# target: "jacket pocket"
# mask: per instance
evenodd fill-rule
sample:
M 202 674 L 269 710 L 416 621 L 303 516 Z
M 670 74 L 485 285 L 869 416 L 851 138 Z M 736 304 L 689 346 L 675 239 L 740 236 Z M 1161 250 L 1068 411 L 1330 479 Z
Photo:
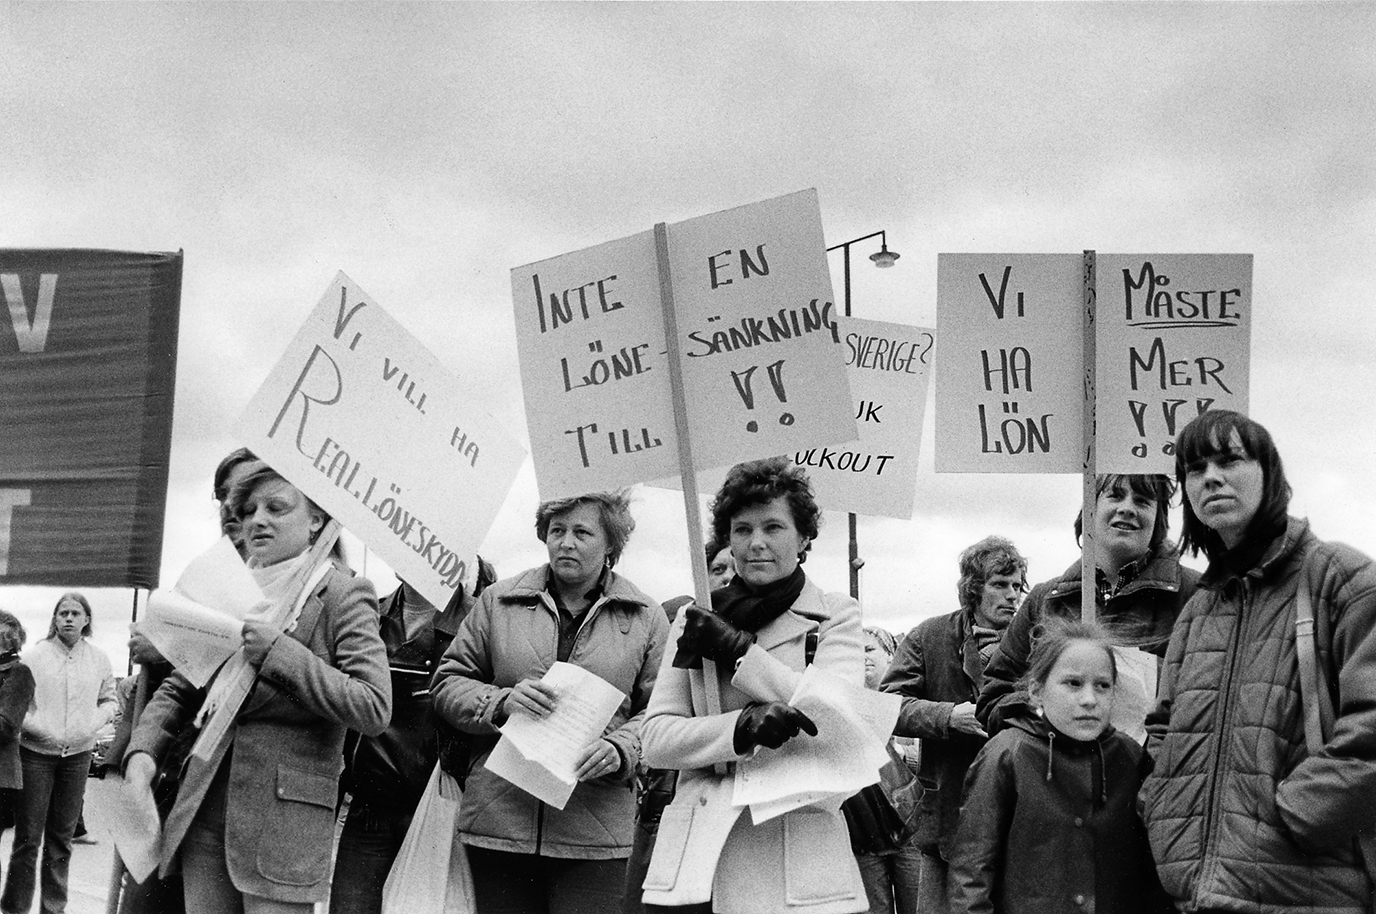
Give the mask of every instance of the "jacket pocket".
M 279 765 L 276 772 L 275 794 L 258 848 L 257 860 L 259 872 L 268 880 L 286 885 L 309 886 L 323 881 L 328 874 L 331 846 L 331 838 L 338 787 L 338 777 Z
M 677 883 L 692 828 L 695 805 L 669 805 L 662 814 L 643 888 L 648 891 L 671 891 Z
M 816 810 L 804 809 L 784 815 L 784 868 L 786 905 L 814 905 L 857 897 L 857 878 L 842 878 L 838 870 L 845 871 L 845 862 L 850 861 L 850 876 L 858 877 L 844 821 L 840 816 Z

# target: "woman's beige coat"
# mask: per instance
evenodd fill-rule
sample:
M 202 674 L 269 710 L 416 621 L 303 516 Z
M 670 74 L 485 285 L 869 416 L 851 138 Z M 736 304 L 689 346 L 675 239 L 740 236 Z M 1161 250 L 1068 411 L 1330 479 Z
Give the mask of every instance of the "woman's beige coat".
M 643 895 L 646 904 L 681 905 L 711 901 L 718 914 L 767 914 L 771 912 L 838 914 L 867 910 L 868 903 L 842 814 L 807 807 L 754 826 L 748 812 L 729 806 L 734 774 L 718 775 L 713 766 L 737 761 L 733 733 L 742 708 L 752 702 L 789 701 L 804 670 L 808 632 L 819 634 L 813 662 L 821 669 L 863 686 L 864 644 L 859 605 L 846 595 L 825 594 L 809 580 L 791 609 L 757 631 L 756 640 L 734 670 L 718 667 L 723 714 L 695 716 L 695 678 L 700 686 L 702 673 L 672 667 L 673 648 L 684 626 L 682 613 L 674 625 L 641 733 L 645 763 L 651 767 L 682 769 L 674 802 L 664 813 Z

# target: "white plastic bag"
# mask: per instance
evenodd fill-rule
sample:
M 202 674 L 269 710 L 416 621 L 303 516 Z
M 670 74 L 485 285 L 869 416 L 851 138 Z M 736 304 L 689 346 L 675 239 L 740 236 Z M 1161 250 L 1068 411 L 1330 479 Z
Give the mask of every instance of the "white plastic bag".
M 465 849 L 456 833 L 456 820 L 463 795 L 456 781 L 441 770 L 437 763 L 384 887 L 381 914 L 472 914 L 476 909 L 472 879 Z

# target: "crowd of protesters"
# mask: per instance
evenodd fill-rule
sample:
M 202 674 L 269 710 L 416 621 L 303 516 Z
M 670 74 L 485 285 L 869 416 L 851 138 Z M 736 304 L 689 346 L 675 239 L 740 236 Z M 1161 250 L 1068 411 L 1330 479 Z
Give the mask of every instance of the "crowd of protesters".
M 243 624 L 243 649 L 199 690 L 136 632 L 130 656 L 138 665 L 107 761 L 131 796 L 151 797 L 164 821 L 161 867 L 141 884 L 124 874 L 117 906 L 123 912 L 306 912 L 326 899 L 333 914 L 381 914 L 385 887 L 437 765 L 462 788 L 453 841 L 466 857 L 476 912 L 778 912 L 904 914 L 951 912 L 1329 912 L 1372 910 L 1376 773 L 1376 566 L 1353 548 L 1321 541 L 1288 512 L 1290 489 L 1277 448 L 1263 426 L 1234 411 L 1206 411 L 1177 438 L 1175 476 L 1100 475 L 1094 504 L 1073 522 L 1074 539 L 1091 538 L 1094 582 L 1085 588 L 1083 561 L 1032 587 L 1026 560 L 1010 540 L 992 535 L 960 552 L 955 611 L 927 619 L 901 638 L 863 622 L 860 604 L 810 582 L 803 567 L 822 518 L 804 470 L 781 458 L 737 465 L 711 501 L 710 606 L 684 596 L 660 604 L 615 570 L 636 526 L 625 493 L 590 493 L 540 504 L 534 524 L 549 561 L 504 580 L 480 558 L 476 578 L 439 608 L 406 583 L 381 600 L 332 545 L 338 526 L 301 491 L 245 450 L 229 455 L 214 475 L 222 525 L 272 605 Z M 24 626 L 0 611 L 0 826 L 16 830 L 0 910 L 27 911 L 39 882 L 43 912 L 64 911 L 71 848 L 96 731 L 116 714 L 110 663 L 88 640 L 92 610 L 79 593 L 59 599 L 47 638 L 20 656 Z M 733 801 L 737 761 L 818 736 L 818 724 L 789 701 L 808 667 L 897 696 L 900 708 L 879 782 L 842 803 L 816 803 L 759 821 Z M 571 663 L 612 684 L 624 697 L 601 736 L 580 751 L 569 801 L 557 809 L 499 776 L 485 764 L 509 718 L 549 716 L 562 699 L 543 678 L 555 662 Z M 1169 537 L 1169 509 L 1178 494 L 1185 518 L 1179 546 Z M 1180 565 L 1181 553 L 1204 554 L 1204 574 Z

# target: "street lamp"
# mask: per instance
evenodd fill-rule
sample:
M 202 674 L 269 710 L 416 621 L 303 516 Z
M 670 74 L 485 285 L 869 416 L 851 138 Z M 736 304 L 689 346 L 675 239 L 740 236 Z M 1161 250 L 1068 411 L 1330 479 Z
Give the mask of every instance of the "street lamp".
M 843 312 L 845 317 L 851 317 L 851 286 L 850 249 L 852 245 L 877 237 L 881 238 L 881 250 L 869 256 L 871 261 L 879 268 L 888 268 L 893 266 L 900 255 L 887 248 L 885 231 L 881 230 L 826 248 L 827 252 L 842 250 L 843 254 L 844 297 Z M 848 516 L 849 552 L 849 572 L 850 594 L 854 599 L 859 599 L 859 573 L 864 563 L 858 556 L 857 515 L 851 511 Z

